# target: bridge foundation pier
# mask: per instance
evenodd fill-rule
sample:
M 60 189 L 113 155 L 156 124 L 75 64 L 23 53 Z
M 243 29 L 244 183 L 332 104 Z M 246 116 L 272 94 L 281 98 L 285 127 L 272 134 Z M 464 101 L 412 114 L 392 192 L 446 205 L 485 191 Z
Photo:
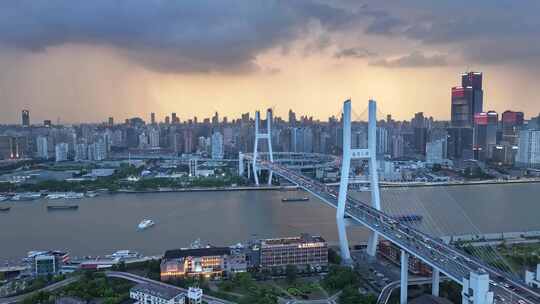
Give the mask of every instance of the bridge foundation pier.
M 240 152 L 238 154 L 238 175 L 242 177 L 244 174 L 244 159 L 243 154 L 244 153 Z
M 494 293 L 489 291 L 489 276 L 486 272 L 482 271 L 480 272 L 470 272 L 469 279 L 464 278 L 462 285 L 462 303 L 473 304 L 494 304 Z
M 434 268 L 433 267 L 432 274 L 432 295 L 438 297 L 439 295 L 440 276 L 440 272 L 438 269 Z
M 400 285 L 400 304 L 407 304 L 408 292 L 408 271 L 409 259 L 409 255 L 406 251 L 402 250 L 401 252 L 401 256 L 400 263 L 401 271 L 400 276 L 401 274 Z
M 376 253 L 378 241 L 378 233 L 372 231 L 369 236 L 368 240 L 367 249 L 367 255 L 371 258 L 376 258 Z

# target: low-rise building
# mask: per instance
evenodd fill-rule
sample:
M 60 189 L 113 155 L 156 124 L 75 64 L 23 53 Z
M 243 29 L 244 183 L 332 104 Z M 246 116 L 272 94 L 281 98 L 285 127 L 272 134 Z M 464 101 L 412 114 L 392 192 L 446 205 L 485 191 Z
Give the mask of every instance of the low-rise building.
M 41 252 L 31 253 L 26 260 L 32 264 L 33 272 L 35 276 L 43 276 L 55 274 L 60 273 L 63 265 L 69 262 L 70 258 L 69 253 L 60 251 L 45 251 Z
M 203 290 L 199 288 L 194 287 L 190 287 L 188 290 L 187 298 L 188 300 L 188 304 L 202 304 L 203 298 Z
M 536 272 L 530 271 L 527 270 L 525 274 L 525 280 L 526 284 L 532 287 L 536 288 L 540 288 L 540 264 L 538 264 L 536 270 Z
M 218 278 L 223 276 L 227 268 L 226 261 L 231 252 L 230 247 L 207 247 L 209 248 L 180 249 L 170 250 L 166 251 L 161 263 L 161 279 L 164 281 L 187 276 L 202 276 L 210 278 Z
M 378 251 L 380 255 L 386 258 L 392 262 L 398 264 L 400 263 L 401 249 L 392 243 L 384 240 L 379 242 L 378 247 Z M 431 267 L 424 263 L 416 257 L 412 256 L 408 259 L 409 266 L 408 264 L 408 269 L 411 273 L 419 275 L 431 275 Z
M 152 284 L 138 284 L 130 289 L 130 298 L 136 300 L 136 303 L 145 304 L 185 304 L 186 297 L 185 293 L 176 288 L 172 287 L 167 287 L 162 285 Z
M 299 237 L 282 238 L 261 240 L 260 251 L 260 261 L 262 269 L 273 269 L 278 268 L 283 269 L 288 265 L 293 265 L 302 270 L 310 270 L 321 271 L 327 268 L 328 264 L 328 248 L 327 243 L 321 236 L 312 236 L 304 234 Z

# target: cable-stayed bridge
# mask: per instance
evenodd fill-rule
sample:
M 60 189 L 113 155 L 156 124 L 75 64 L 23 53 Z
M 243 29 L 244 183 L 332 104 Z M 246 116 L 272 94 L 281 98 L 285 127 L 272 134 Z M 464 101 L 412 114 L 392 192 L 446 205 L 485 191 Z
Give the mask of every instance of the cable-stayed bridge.
M 345 261 L 350 261 L 350 256 L 346 233 L 344 217 L 348 216 L 352 220 L 368 228 L 371 232 L 367 253 L 374 257 L 379 235 L 401 248 L 401 304 L 407 303 L 408 259 L 411 254 L 433 268 L 433 295 L 439 295 L 440 272 L 462 286 L 463 303 L 485 304 L 498 303 L 540 303 L 540 295 L 529 287 L 518 277 L 485 262 L 476 256 L 468 254 L 444 242 L 440 238 L 431 236 L 396 218 L 381 211 L 375 157 L 376 103 L 370 100 L 369 149 L 350 149 L 350 100 L 344 103 L 343 123 L 344 129 L 341 181 L 339 192 L 328 186 L 304 175 L 280 162 L 274 162 L 270 148 L 268 153 L 259 153 L 256 145 L 253 154 L 243 154 L 240 162 L 249 161 L 257 185 L 259 181 L 258 174 L 261 170 L 267 170 L 270 177 L 275 174 L 295 184 L 317 197 L 326 204 L 337 209 L 336 217 L 340 242 L 341 254 Z M 370 179 L 372 196 L 371 205 L 361 201 L 347 193 L 349 168 L 351 158 L 370 159 Z M 260 114 L 256 113 L 256 142 L 260 139 L 267 140 L 270 147 L 271 119 L 267 119 L 267 130 L 262 135 L 258 134 Z M 241 174 L 245 165 L 241 164 Z

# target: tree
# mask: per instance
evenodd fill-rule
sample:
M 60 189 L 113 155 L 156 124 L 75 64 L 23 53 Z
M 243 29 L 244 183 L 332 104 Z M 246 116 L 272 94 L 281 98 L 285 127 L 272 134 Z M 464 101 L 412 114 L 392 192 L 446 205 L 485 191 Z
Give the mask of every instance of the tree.
M 337 265 L 341 264 L 341 258 L 334 249 L 330 248 L 328 250 L 328 259 L 331 264 L 337 264 Z
M 286 266 L 286 271 L 285 269 L 286 275 L 286 280 L 289 284 L 293 284 L 296 281 L 297 277 L 297 273 L 298 271 L 296 266 L 294 265 L 290 265 L 290 264 Z

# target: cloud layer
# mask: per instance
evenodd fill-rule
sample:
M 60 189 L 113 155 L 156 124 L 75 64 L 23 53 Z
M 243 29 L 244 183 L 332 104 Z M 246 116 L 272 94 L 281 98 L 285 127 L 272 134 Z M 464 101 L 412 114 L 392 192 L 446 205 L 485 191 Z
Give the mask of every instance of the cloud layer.
M 318 22 L 324 29 L 333 30 L 341 28 L 353 19 L 347 10 L 307 0 L 285 1 L 249 1 L 235 0 L 231 1 L 207 0 L 164 1 L 99 0 L 78 2 L 66 0 L 23 0 L 19 1 L 4 1 L 0 3 L 0 44 L 35 51 L 68 43 L 79 43 L 105 45 L 114 47 L 135 60 L 154 69 L 187 72 L 227 71 L 248 70 L 252 68 L 255 56 L 266 49 L 295 40 L 305 32 L 310 22 Z
M 421 52 L 415 51 L 410 54 L 396 58 L 392 59 L 381 59 L 376 61 L 370 62 L 370 65 L 383 67 L 394 68 L 403 68 L 426 67 L 430 67 L 443 66 L 447 65 L 447 61 L 445 56 L 440 54 L 433 55 L 431 56 L 427 56 Z
M 315 23 L 326 33 L 346 33 L 351 45 L 334 55 L 338 58 L 347 57 L 361 58 L 373 56 L 373 51 L 366 51 L 364 42 L 359 38 L 362 34 L 388 38 L 387 44 L 393 44 L 397 38 L 420 42 L 415 48 L 428 47 L 442 54 L 451 49 L 462 57 L 463 61 L 489 63 L 512 61 L 519 57 L 536 63 L 540 57 L 540 20 L 536 15 L 540 8 L 540 2 L 534 0 L 514 1 L 439 1 L 411 0 L 404 4 L 387 0 L 360 2 L 344 0 L 294 0 L 264 0 L 260 1 L 242 0 L 186 0 L 182 1 L 160 0 L 97 0 L 91 1 L 49 0 L 0 1 L 0 45 L 38 52 L 50 47 L 70 43 L 94 44 L 114 47 L 131 59 L 155 70 L 177 72 L 200 72 L 219 71 L 234 72 L 251 70 L 256 67 L 256 57 L 267 50 L 276 47 L 285 47 L 296 40 L 303 39 Z M 409 49 L 390 56 L 403 55 L 404 65 L 409 61 L 426 62 L 427 64 L 411 64 L 415 66 L 431 66 L 430 62 L 441 64 L 441 58 L 423 58 Z M 333 40 L 326 35 L 310 48 L 324 47 Z M 381 66 L 394 66 L 380 61 Z

